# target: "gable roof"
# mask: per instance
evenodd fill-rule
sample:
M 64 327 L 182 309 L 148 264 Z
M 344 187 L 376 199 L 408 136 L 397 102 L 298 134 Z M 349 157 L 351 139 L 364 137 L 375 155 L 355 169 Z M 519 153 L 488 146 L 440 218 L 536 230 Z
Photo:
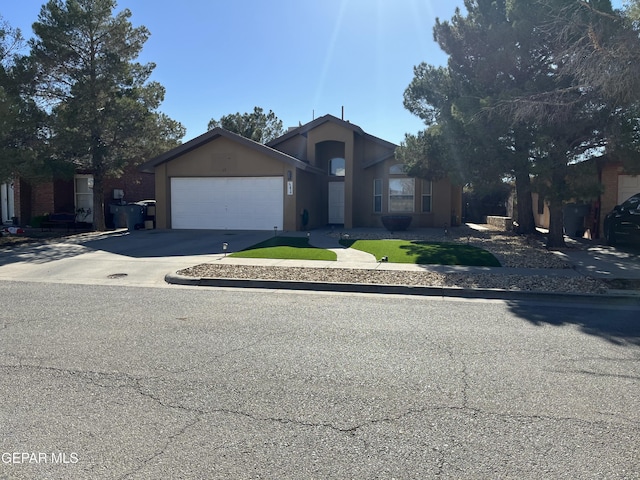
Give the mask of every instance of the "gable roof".
M 218 127 L 187 142 L 140 165 L 139 170 L 149 173 L 153 173 L 155 167 L 183 155 L 219 138 L 223 137 L 266 155 L 277 160 L 281 161 L 294 167 L 316 173 L 323 173 L 322 171 L 301 160 L 270 147 L 246 138 L 222 128 Z
M 316 128 L 325 123 L 333 123 L 352 131 L 368 140 L 394 150 L 397 148 L 397 145 L 367 133 L 358 126 L 346 121 L 340 119 L 332 115 L 327 114 L 299 127 L 292 129 L 283 135 L 267 143 L 268 146 L 275 148 L 279 144 L 297 135 L 307 136 L 308 132 Z

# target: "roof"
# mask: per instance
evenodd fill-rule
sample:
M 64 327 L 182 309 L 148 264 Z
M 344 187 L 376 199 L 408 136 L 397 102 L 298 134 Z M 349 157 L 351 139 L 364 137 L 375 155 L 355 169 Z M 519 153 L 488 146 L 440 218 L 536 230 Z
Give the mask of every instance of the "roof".
M 246 138 L 222 128 L 218 127 L 191 140 L 140 165 L 139 170 L 149 173 L 153 173 L 155 168 L 160 165 L 183 155 L 219 138 L 223 137 L 240 144 L 280 161 L 300 169 L 316 173 L 323 173 L 322 171 L 303 161 L 270 147 Z
M 292 129 L 283 135 L 267 143 L 268 146 L 273 147 L 297 135 L 301 135 L 305 136 L 310 131 L 325 123 L 330 122 L 351 130 L 357 134 L 370 141 L 394 150 L 398 147 L 397 145 L 367 133 L 358 126 L 350 123 L 350 122 L 342 120 L 334 116 L 327 114 L 299 127 Z

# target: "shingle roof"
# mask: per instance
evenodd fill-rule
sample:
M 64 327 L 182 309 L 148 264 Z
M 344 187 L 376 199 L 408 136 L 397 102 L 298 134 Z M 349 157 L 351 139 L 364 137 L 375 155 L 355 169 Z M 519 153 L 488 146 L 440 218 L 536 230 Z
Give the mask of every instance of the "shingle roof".
M 246 138 L 222 128 L 218 127 L 203 134 L 140 165 L 139 169 L 144 172 L 153 173 L 156 166 L 163 164 L 219 138 L 223 137 L 257 151 L 266 155 L 300 169 L 322 174 L 320 170 L 307 163 L 287 154 L 270 147 Z
M 273 147 L 297 135 L 305 135 L 310 131 L 325 123 L 330 122 L 334 123 L 351 130 L 369 140 L 395 150 L 397 145 L 367 133 L 360 127 L 349 122 L 338 118 L 329 114 L 327 114 L 299 127 L 292 129 L 283 135 L 267 143 L 268 146 Z

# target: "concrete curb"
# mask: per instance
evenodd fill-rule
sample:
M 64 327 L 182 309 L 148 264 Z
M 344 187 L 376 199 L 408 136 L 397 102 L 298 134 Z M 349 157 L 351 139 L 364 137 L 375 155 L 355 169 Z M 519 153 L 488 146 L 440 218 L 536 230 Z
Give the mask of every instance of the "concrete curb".
M 361 293 L 390 294 L 456 298 L 489 299 L 518 301 L 527 300 L 539 300 L 551 302 L 570 302 L 640 306 L 640 295 L 632 293 L 598 294 L 565 293 L 537 291 L 519 291 L 496 289 L 477 289 L 441 287 L 375 284 L 360 283 L 356 284 L 347 283 L 282 280 L 249 279 L 227 278 L 204 278 L 184 276 L 176 274 L 165 275 L 165 282 L 171 284 L 193 286 L 245 288 L 258 289 L 275 289 L 330 292 Z

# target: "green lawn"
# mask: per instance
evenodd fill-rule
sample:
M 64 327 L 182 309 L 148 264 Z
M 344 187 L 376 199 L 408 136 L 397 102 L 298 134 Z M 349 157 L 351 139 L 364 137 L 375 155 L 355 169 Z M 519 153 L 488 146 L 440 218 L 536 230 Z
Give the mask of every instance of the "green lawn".
M 301 237 L 283 237 L 277 236 L 238 252 L 232 253 L 230 257 L 249 258 L 291 259 L 302 260 L 321 260 L 336 261 L 337 259 L 335 252 L 310 246 L 307 238 Z
M 500 267 L 498 260 L 488 251 L 468 245 L 451 243 L 428 242 L 399 240 L 344 240 L 339 240 L 342 245 L 370 253 L 378 259 L 386 256 L 389 262 L 396 263 L 430 264 L 476 266 L 485 266 Z

